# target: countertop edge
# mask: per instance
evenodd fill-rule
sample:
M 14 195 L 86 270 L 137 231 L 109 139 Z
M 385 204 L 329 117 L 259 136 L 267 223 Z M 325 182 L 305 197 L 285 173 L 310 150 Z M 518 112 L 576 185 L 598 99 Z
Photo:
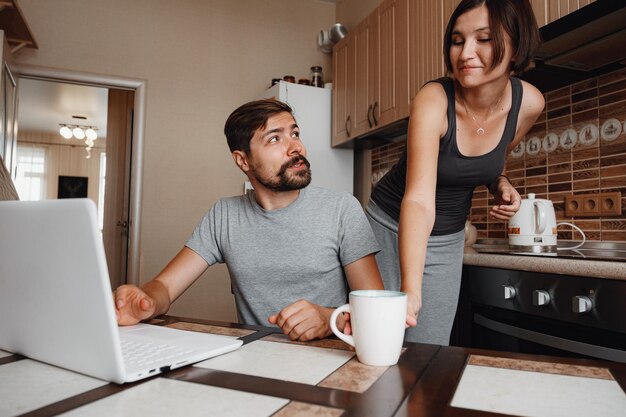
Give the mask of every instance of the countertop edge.
M 483 253 L 477 253 L 471 248 L 466 248 L 463 261 L 464 265 L 480 266 L 534 272 L 549 273 L 618 280 L 626 281 L 626 263 L 622 262 L 604 261 L 570 259 L 544 258 L 535 256 Z

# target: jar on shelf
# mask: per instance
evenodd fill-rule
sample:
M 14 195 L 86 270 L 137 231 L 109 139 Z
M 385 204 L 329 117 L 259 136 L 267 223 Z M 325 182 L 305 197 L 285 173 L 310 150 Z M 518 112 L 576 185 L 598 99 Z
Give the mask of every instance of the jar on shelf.
M 285 75 L 283 78 L 284 81 L 292 83 L 296 83 L 295 78 L 293 75 Z
M 307 78 L 301 78 L 298 80 L 298 84 L 305 85 L 309 86 L 311 83 L 309 79 Z
M 323 75 L 321 66 L 312 66 L 311 69 L 311 85 L 317 87 L 324 87 Z

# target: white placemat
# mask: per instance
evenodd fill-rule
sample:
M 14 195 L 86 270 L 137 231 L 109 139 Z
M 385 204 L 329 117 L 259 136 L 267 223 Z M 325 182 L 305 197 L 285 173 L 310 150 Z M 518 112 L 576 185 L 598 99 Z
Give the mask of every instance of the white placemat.
M 269 416 L 287 404 L 289 400 L 215 387 L 163 378 L 158 378 L 121 392 L 62 414 L 63 416 L 118 417 L 134 417 L 139 416 L 162 417 L 182 416 L 189 417 L 199 416 L 262 417 Z
M 7 357 L 12 355 L 12 353 L 1 350 L 0 351 L 0 358 Z
M 0 366 L 0 416 L 11 416 L 21 414 L 35 410 L 39 408 L 107 384 L 107 382 L 28 359 L 24 359 Z
M 354 352 L 341 350 L 299 345 L 295 344 L 257 340 L 242 347 L 236 351 L 201 362 L 194 366 L 244 374 L 315 385 L 354 356 Z
M 618 417 L 626 417 L 626 395 L 617 383 L 613 380 L 525 371 L 484 366 L 467 365 L 465 369 L 452 401 L 451 406 L 528 417 L 587 417 L 591 416 Z

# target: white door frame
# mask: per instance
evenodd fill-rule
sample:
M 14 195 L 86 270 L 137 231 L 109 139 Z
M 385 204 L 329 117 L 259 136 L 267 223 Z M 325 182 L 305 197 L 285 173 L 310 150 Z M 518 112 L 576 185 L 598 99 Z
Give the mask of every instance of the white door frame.
M 140 280 L 140 244 L 142 189 L 143 165 L 144 134 L 145 128 L 146 88 L 146 80 L 82 72 L 70 70 L 36 66 L 31 65 L 17 64 L 19 77 L 84 85 L 108 88 L 130 89 L 135 91 L 130 182 L 129 221 L 127 283 L 138 285 Z

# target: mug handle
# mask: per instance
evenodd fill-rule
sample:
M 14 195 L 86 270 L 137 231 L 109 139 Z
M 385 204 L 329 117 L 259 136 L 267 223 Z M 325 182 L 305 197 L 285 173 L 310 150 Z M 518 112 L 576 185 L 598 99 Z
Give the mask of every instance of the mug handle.
M 337 328 L 336 323 L 337 316 L 342 312 L 346 312 L 350 313 L 350 304 L 345 304 L 335 309 L 331 315 L 330 320 L 330 325 L 333 332 L 336 336 L 345 342 L 354 347 L 355 346 L 353 336 L 351 335 L 347 335 L 342 332 Z

